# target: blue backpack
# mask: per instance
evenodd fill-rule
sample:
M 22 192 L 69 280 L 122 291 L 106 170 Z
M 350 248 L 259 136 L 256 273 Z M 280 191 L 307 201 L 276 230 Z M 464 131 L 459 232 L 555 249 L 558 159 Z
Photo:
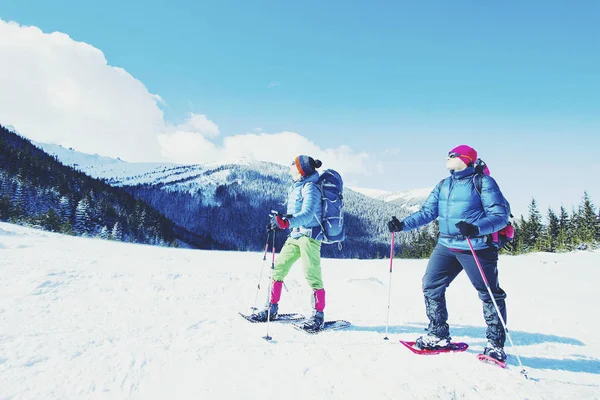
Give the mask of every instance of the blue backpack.
M 322 217 L 320 223 L 323 236 L 322 243 L 329 244 L 338 243 L 341 247 L 341 242 L 345 240 L 343 209 L 343 181 L 339 173 L 331 169 L 326 169 L 320 176 L 316 184 L 316 186 L 320 189 L 322 197 L 321 206 L 322 204 Z

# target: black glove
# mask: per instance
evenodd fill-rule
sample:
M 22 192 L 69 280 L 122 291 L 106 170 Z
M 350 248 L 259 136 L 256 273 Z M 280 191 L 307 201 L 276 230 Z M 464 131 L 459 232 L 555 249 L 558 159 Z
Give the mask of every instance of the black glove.
M 400 221 L 394 216 L 393 216 L 391 220 L 388 223 L 388 228 L 390 232 L 398 232 L 403 231 L 404 227 L 403 223 Z
M 468 223 L 464 221 L 461 221 L 456 224 L 455 225 L 463 236 L 467 238 L 471 238 L 479 235 L 479 228 L 475 225 Z

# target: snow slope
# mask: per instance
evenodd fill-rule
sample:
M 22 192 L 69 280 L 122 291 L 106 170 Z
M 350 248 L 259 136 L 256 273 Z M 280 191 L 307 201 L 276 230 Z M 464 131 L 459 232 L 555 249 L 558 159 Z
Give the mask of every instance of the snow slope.
M 414 339 L 426 326 L 420 281 L 427 260 L 394 260 L 389 342 L 384 340 L 388 293 L 389 260 L 322 260 L 327 293 L 326 317 L 351 320 L 352 329 L 310 336 L 277 322 L 270 325 L 271 343 L 264 340 L 266 324 L 250 324 L 236 314 L 248 310 L 254 301 L 263 254 L 172 249 L 71 237 L 0 223 L 0 399 L 359 399 L 592 399 L 600 397 L 600 338 L 597 319 L 600 296 L 596 287 L 600 277 L 600 253 L 542 254 L 500 258 L 500 278 L 507 295 L 509 322 L 516 345 L 531 378 L 526 381 L 519 373 L 513 350 L 508 347 L 509 365 L 507 371 L 476 361 L 476 353 L 483 348 L 485 327 L 478 297 L 462 273 L 447 291 L 453 339 L 467 341 L 472 347 L 465 353 L 417 357 L 396 342 L 401 339 Z M 294 265 L 280 304 L 281 312 L 310 312 L 309 290 L 303 278 L 301 265 Z
M 59 145 L 42 143 L 32 141 L 33 144 L 47 153 L 54 156 L 63 164 L 74 168 L 83 172 L 92 177 L 102 179 L 115 180 L 119 182 L 124 179 L 139 176 L 145 176 L 148 172 L 160 171 L 177 167 L 177 164 L 169 163 L 131 163 L 118 159 L 102 156 L 95 154 L 94 155 L 80 152 Z M 146 183 L 142 180 L 139 182 L 133 182 L 130 184 L 141 183 Z
M 419 210 L 426 199 L 433 189 L 433 187 L 423 188 L 402 192 L 392 192 L 376 189 L 351 187 L 351 189 L 364 195 L 376 199 L 395 204 L 398 204 L 410 212 L 415 212 Z
M 400 201 L 406 203 L 412 201 L 424 201 L 434 188 L 429 186 L 428 188 L 424 188 L 403 192 L 392 193 L 382 197 L 381 199 L 387 202 L 396 202 Z
M 351 187 L 347 187 L 350 189 L 354 191 L 362 194 L 368 197 L 376 199 L 379 199 L 387 195 L 391 194 L 391 192 L 385 190 L 377 189 L 365 188 Z

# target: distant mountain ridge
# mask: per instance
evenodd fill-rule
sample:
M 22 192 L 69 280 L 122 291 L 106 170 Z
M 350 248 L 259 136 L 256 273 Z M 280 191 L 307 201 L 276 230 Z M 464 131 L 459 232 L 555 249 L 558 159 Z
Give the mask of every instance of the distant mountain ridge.
M 100 179 L 104 179 L 113 186 L 133 186 L 141 184 L 173 184 L 188 182 L 189 189 L 194 189 L 190 182 L 202 176 L 204 172 L 217 169 L 224 166 L 243 165 L 259 170 L 268 172 L 285 180 L 287 176 L 287 168 L 283 168 L 277 164 L 243 158 L 216 163 L 212 163 L 185 165 L 172 163 L 131 163 L 118 159 L 83 153 L 57 145 L 33 142 L 48 153 L 57 157 L 63 164 L 71 166 L 89 175 Z M 400 192 L 393 192 L 377 189 L 350 187 L 345 187 L 370 198 L 402 206 L 411 212 L 417 211 L 433 189 L 433 187 Z M 222 177 L 214 176 L 214 181 L 204 180 L 204 184 L 224 184 L 227 180 L 224 174 Z M 202 187 L 202 182 L 198 182 L 197 188 Z
M 57 232 L 150 244 L 169 245 L 188 245 L 188 241 L 181 241 L 185 232 L 143 201 L 136 199 L 124 189 L 111 186 L 80 171 L 61 163 L 14 130 L 0 126 L 0 219 L 38 227 Z M 188 235 L 186 239 L 198 238 Z
M 258 250 L 264 248 L 265 228 L 270 210 L 285 211 L 285 202 L 290 181 L 288 168 L 277 164 L 247 159 L 232 160 L 228 162 L 185 165 L 162 163 L 129 163 L 122 160 L 80 153 L 60 146 L 37 143 L 37 145 L 63 162 L 89 175 L 103 180 L 111 185 L 121 187 L 155 207 L 175 223 L 213 242 L 213 249 Z M 323 246 L 323 256 L 350 258 L 372 258 L 389 253 L 389 234 L 386 223 L 392 214 L 400 218 L 412 212 L 402 205 L 369 197 L 345 187 L 344 194 L 347 239 L 340 250 L 335 246 Z M 279 235 L 281 242 L 285 235 Z
M 433 189 L 433 187 L 424 188 L 401 192 L 392 192 L 383 190 L 351 187 L 351 189 L 366 196 L 389 203 L 396 204 L 402 207 L 411 213 L 419 210 L 425 200 L 429 195 Z

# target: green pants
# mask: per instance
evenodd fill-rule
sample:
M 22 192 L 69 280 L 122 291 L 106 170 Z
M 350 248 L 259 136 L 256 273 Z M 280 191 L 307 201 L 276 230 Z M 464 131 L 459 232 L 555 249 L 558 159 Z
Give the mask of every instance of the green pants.
M 321 242 L 305 236 L 301 236 L 297 240 L 289 236 L 275 262 L 274 269 L 272 277 L 274 281 L 283 281 L 292 266 L 300 257 L 302 260 L 305 276 L 309 284 L 312 289 L 323 289 L 322 275 L 321 273 L 320 256 Z

